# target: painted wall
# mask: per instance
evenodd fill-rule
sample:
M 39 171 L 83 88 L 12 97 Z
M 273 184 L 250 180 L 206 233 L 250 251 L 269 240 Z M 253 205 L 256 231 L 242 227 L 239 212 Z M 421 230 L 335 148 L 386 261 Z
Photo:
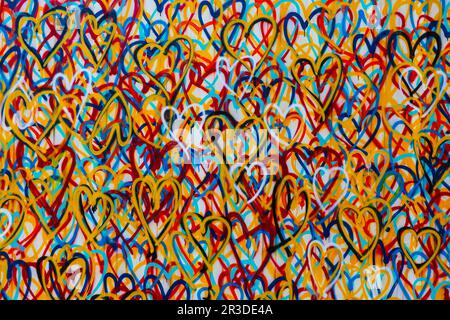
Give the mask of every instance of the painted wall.
M 449 241 L 450 180 L 449 1 L 288 1 L 182 1 L 148 0 L 82 1 L 0 0 L 0 298 L 5 299 L 325 299 L 449 299 L 450 254 Z

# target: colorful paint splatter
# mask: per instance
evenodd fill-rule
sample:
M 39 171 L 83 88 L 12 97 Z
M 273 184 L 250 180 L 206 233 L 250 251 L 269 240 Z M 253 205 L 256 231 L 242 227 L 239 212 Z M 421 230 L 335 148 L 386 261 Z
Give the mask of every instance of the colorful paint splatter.
M 135 0 L 60 1 L 56 0 L 0 0 L 0 295 L 2 299 L 446 299 L 450 299 L 450 84 L 450 2 L 445 0 L 324 1 L 260 0 L 199 1 Z

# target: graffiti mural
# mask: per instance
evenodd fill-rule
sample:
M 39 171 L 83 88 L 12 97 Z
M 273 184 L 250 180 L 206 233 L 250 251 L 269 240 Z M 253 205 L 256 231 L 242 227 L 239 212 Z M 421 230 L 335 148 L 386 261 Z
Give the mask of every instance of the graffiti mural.
M 443 0 L 326 1 L 260 0 L 199 1 L 183 0 L 83 0 L 0 0 L 0 299 L 185 299 L 189 300 L 304 299 L 450 299 L 450 42 L 450 2 Z

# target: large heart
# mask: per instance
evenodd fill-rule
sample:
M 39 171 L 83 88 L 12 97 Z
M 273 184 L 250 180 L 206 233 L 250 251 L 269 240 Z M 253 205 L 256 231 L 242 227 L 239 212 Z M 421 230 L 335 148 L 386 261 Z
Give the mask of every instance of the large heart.
M 89 285 L 90 280 L 89 267 L 89 261 L 84 254 L 78 253 L 74 253 L 66 249 L 61 249 L 61 252 L 52 256 L 44 256 L 39 259 L 37 263 L 38 276 L 43 289 L 47 296 L 53 300 L 61 300 L 84 299 L 89 292 Z
M 391 33 L 388 40 L 387 49 L 389 59 L 392 65 L 395 67 L 399 66 L 405 63 L 410 63 L 424 70 L 428 67 L 435 66 L 441 54 L 442 42 L 440 36 L 435 32 L 431 32 L 429 31 L 422 34 L 413 45 L 411 40 L 416 33 L 409 34 L 402 30 Z M 411 89 L 413 93 L 419 88 L 420 84 L 418 83 L 416 87 Z
M 221 37 L 226 51 L 235 59 L 239 61 L 246 66 L 247 70 L 253 70 L 257 71 L 261 66 L 270 53 L 276 39 L 278 31 L 278 26 L 272 18 L 264 16 L 262 17 L 258 17 L 251 21 L 246 21 L 238 19 L 231 20 L 222 31 Z M 248 57 L 248 56 L 257 57 L 259 58 L 253 67 L 254 60 L 250 61 L 243 58 Z
M 409 227 L 403 227 L 398 232 L 398 242 L 404 254 L 411 264 L 415 272 L 419 274 L 430 265 L 439 253 L 442 240 L 440 234 L 432 228 L 426 227 L 416 231 Z
M 149 43 L 145 43 L 136 50 L 134 57 L 141 70 L 147 75 L 170 103 L 174 102 L 185 77 L 191 65 L 193 58 L 193 46 L 190 39 L 184 36 L 178 36 L 168 41 L 162 46 L 153 42 Z
M 76 218 L 80 227 L 86 236 L 88 242 L 94 241 L 97 236 L 106 228 L 114 213 L 115 208 L 113 199 L 108 195 L 99 191 L 94 191 L 90 186 L 82 185 L 75 190 L 73 199 L 75 215 Z
M 309 195 L 306 189 L 298 187 L 298 183 L 294 176 L 290 175 L 287 175 L 280 181 L 275 190 L 274 205 L 274 222 L 277 227 L 277 231 L 280 237 L 281 241 L 280 245 L 283 247 L 296 240 L 297 237 L 301 232 L 308 220 L 308 216 L 310 212 L 311 206 Z
M 51 235 L 56 233 L 60 228 L 64 226 L 64 219 L 68 208 L 69 194 L 67 191 L 76 165 L 75 156 L 73 150 L 65 149 L 56 157 L 51 161 L 39 163 L 36 171 L 31 175 L 27 175 L 26 171 L 22 171 L 21 173 L 26 181 L 28 188 L 26 193 L 31 205 L 32 209 L 38 217 L 45 231 Z
M 341 249 L 336 245 L 332 243 L 325 245 L 317 240 L 310 241 L 308 248 L 308 265 L 318 293 L 320 296 L 325 297 L 328 291 L 335 283 L 339 279 L 340 271 L 343 261 L 343 257 Z
M 207 269 L 211 269 L 211 268 L 215 261 L 219 258 L 229 241 L 231 236 L 231 227 L 229 223 L 224 217 L 214 216 L 203 217 L 196 213 L 188 213 L 182 216 L 182 226 L 187 235 L 187 236 L 191 243 L 195 244 L 199 251 L 205 265 Z
M 89 61 L 94 67 L 96 69 L 100 66 L 105 59 L 107 55 L 115 36 L 117 27 L 115 21 L 111 20 L 105 16 L 98 21 L 94 15 L 90 14 L 89 15 L 85 15 L 80 28 L 81 34 L 81 43 L 87 56 Z
M 44 160 L 53 152 L 56 146 L 64 146 L 69 138 L 69 136 L 62 136 L 55 130 L 60 120 L 59 116 L 64 105 L 63 101 L 59 95 L 51 90 L 44 90 L 40 91 L 30 98 L 23 90 L 16 90 L 7 97 L 5 105 L 6 120 L 16 137 L 22 141 L 39 154 Z
M 123 95 L 119 90 L 111 94 L 109 98 L 105 103 L 104 106 L 95 123 L 91 133 L 87 140 L 89 144 L 90 151 L 96 156 L 98 156 L 109 151 L 109 153 L 116 142 L 119 147 L 124 147 L 131 140 L 132 132 L 132 121 L 130 109 Z
M 64 43 L 70 36 L 67 24 L 60 31 L 56 26 L 56 22 L 61 20 L 66 21 L 67 17 L 67 11 L 58 7 L 48 11 L 38 19 L 26 14 L 21 15 L 17 18 L 16 25 L 19 41 L 27 52 L 36 59 L 42 69 L 46 68 L 52 58 L 59 50 Z
M 365 260 L 373 251 L 377 243 L 381 230 L 381 221 L 378 212 L 372 207 L 357 208 L 353 206 L 345 206 L 339 210 L 338 217 L 338 223 L 339 229 L 349 247 L 359 259 L 361 261 Z
M 324 122 L 341 84 L 343 69 L 341 58 L 335 54 L 325 54 L 319 58 L 315 63 L 307 57 L 298 56 L 291 69 L 293 77 L 300 86 L 305 95 L 303 99 L 306 103 L 306 105 L 314 109 L 316 113 L 318 113 Z
M 16 194 L 5 194 L 0 197 L 0 250 L 6 247 L 20 234 L 22 226 L 26 212 L 26 208 L 25 201 L 20 195 Z
M 181 187 L 178 181 L 173 178 L 165 178 L 157 180 L 150 177 L 144 177 L 134 180 L 132 188 L 132 202 L 141 223 L 144 228 L 152 252 L 154 252 L 156 247 L 161 243 L 168 232 L 170 231 L 175 219 L 175 216 L 180 206 L 181 194 Z

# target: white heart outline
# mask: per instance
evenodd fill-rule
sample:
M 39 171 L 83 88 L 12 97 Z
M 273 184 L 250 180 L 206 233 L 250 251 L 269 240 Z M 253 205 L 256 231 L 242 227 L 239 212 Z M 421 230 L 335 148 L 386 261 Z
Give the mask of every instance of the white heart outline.
M 2 237 L 8 232 L 12 225 L 12 221 L 13 221 L 11 212 L 8 210 L 4 208 L 0 208 L 0 214 L 5 214 L 7 216 L 8 220 L 8 221 L 7 225 L 5 229 L 1 234 L 0 232 L 0 237 Z
M 262 181 L 261 182 L 259 187 L 257 191 L 253 197 L 249 200 L 246 200 L 248 204 L 252 203 L 261 193 L 263 190 L 268 179 L 268 170 L 266 166 L 262 163 L 257 161 L 253 162 L 249 167 L 248 163 L 244 168 L 244 169 L 249 176 L 251 176 L 252 169 L 256 166 L 260 167 L 263 171 L 264 180 Z M 242 167 L 243 163 L 237 163 L 233 165 L 232 165 L 229 170 L 231 177 L 233 177 L 233 172 L 234 169 L 238 167 Z M 233 178 L 234 184 L 235 187 L 238 193 L 245 198 L 246 197 L 245 195 L 240 188 L 236 183 L 234 178 Z
M 175 120 L 182 119 L 186 112 L 191 110 L 194 107 L 199 107 L 201 111 L 197 117 L 201 116 L 200 129 L 200 134 L 202 135 L 202 139 L 206 135 L 203 131 L 203 126 L 206 121 L 205 116 L 206 118 L 206 112 L 202 105 L 195 103 L 189 105 L 180 113 L 178 110 L 171 106 L 164 107 L 161 111 L 161 117 L 165 127 L 166 127 L 169 132 L 169 134 L 174 140 L 182 149 L 188 158 L 188 160 L 191 160 L 189 151 L 187 150 L 194 145 L 193 143 L 186 145 L 181 141 L 177 137 L 175 134 L 172 126 L 169 127 L 169 125 L 164 116 L 167 110 L 171 110 L 176 116 Z M 180 126 L 175 126 L 175 129 L 178 130 Z M 197 127 L 198 126 L 197 121 L 195 121 Z
M 272 108 L 275 108 L 280 115 L 285 119 L 288 114 L 293 110 L 300 111 L 300 107 L 305 107 L 301 104 L 290 104 L 285 111 L 281 110 L 280 106 L 275 103 L 270 103 L 266 105 L 265 111 L 263 116 L 263 120 L 269 131 L 269 132 L 277 141 L 285 146 L 289 146 L 289 144 L 280 139 L 278 134 L 275 133 L 275 132 L 269 124 L 267 120 L 267 115 L 268 111 Z M 306 123 L 303 124 L 306 126 Z M 302 119 L 303 121 L 303 117 L 301 117 Z M 301 114 L 300 112 L 297 113 Z
M 88 69 L 83 68 L 79 70 L 73 75 L 73 76 L 69 84 L 69 78 L 62 72 L 57 74 L 56 74 L 52 82 L 52 88 L 54 92 L 58 92 L 57 87 L 57 80 L 61 79 L 66 89 L 68 89 L 68 88 L 70 84 L 70 89 L 68 90 L 72 90 L 75 82 L 80 74 L 85 73 L 87 76 L 88 83 L 83 97 L 77 113 L 75 118 L 75 122 L 77 120 L 79 116 L 81 111 L 84 107 L 87 101 L 88 96 L 93 92 L 92 87 L 92 76 Z
M 6 116 L 4 112 L 4 105 L 8 97 L 8 94 L 14 92 L 18 88 L 23 92 L 29 101 L 30 101 L 35 97 L 31 92 L 30 95 L 23 85 L 26 83 L 23 77 L 18 79 L 18 81 L 13 85 L 11 89 L 7 91 L 0 105 L 1 113 L 1 125 L 4 130 L 10 133 L 11 128 L 6 122 Z M 28 122 L 24 122 L 22 117 L 17 113 L 13 117 L 13 121 L 17 126 L 20 130 L 24 130 L 34 124 L 36 119 L 36 110 L 33 109 L 29 111 L 34 113 L 32 118 L 30 115 L 30 119 Z
M 422 84 L 419 88 L 419 96 L 422 96 L 425 91 L 429 87 L 430 81 L 436 77 L 434 72 L 431 77 L 430 76 L 425 84 L 423 75 L 420 69 L 414 66 L 410 66 L 402 70 L 400 79 L 410 84 L 405 78 L 405 74 L 410 71 L 414 71 L 416 75 L 420 78 Z M 448 78 L 446 74 L 440 69 L 436 69 L 436 73 L 442 77 L 439 78 L 444 80 L 438 84 L 442 84 L 439 96 L 435 99 L 439 99 L 442 95 L 446 87 L 446 83 L 448 82 Z M 422 111 L 417 107 L 408 100 L 407 105 L 411 107 L 420 113 Z M 428 108 L 428 109 L 425 113 L 421 115 L 422 118 L 427 116 L 431 112 L 432 108 Z M 410 98 L 410 97 L 403 94 L 405 99 Z M 424 87 L 421 91 L 420 88 L 424 85 Z
M 372 291 L 373 291 L 367 284 L 368 280 L 367 271 L 369 268 L 374 268 L 374 266 L 377 271 L 375 272 L 385 271 L 388 275 L 390 277 L 389 280 L 392 280 L 392 274 L 390 269 L 385 266 L 381 267 L 375 266 L 377 265 L 373 265 L 365 268 L 364 269 L 362 279 L 362 285 L 365 292 L 369 297 L 374 298 L 370 296 L 373 295 L 369 292 Z M 380 282 L 384 285 L 384 286 L 380 288 L 375 288 L 381 291 L 383 291 L 383 290 L 387 283 Z
M 221 64 L 219 62 L 224 62 L 227 68 L 227 69 L 230 73 L 235 70 L 236 67 L 238 63 L 242 63 L 243 65 L 242 60 L 249 59 L 250 59 L 252 67 L 250 78 L 248 79 L 248 83 L 249 82 L 253 79 L 256 65 L 255 58 L 252 56 L 245 56 L 241 58 L 243 59 L 241 60 L 236 60 L 231 66 L 229 59 L 225 57 L 221 56 L 216 61 L 216 75 L 220 83 L 224 86 L 231 92 L 232 92 L 234 96 L 237 96 L 237 94 L 226 82 L 222 72 L 220 72 L 220 68 L 223 68 L 223 63 Z M 247 93 L 249 85 L 247 83 L 244 90 L 238 98 L 239 100 L 242 98 L 243 94 Z

